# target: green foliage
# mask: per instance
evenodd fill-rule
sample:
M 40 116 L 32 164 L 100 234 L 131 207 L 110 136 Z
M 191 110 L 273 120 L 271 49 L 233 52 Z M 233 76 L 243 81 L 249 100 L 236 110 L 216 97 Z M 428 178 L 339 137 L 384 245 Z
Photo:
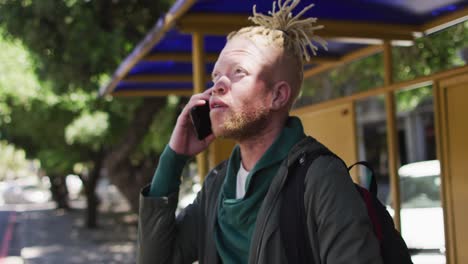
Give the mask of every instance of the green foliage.
M 40 88 L 37 81 L 36 77 L 31 70 L 32 69 L 30 60 L 27 55 L 22 50 L 21 44 L 17 41 L 11 45 L 2 41 L 0 44 L 0 59 L 2 62 L 0 65 L 0 70 L 2 73 L 0 76 L 0 86 L 2 89 L 2 100 L 7 95 L 11 96 L 15 103 L 25 103 L 30 99 L 38 96 Z M 10 84 L 17 84 L 21 82 L 21 86 L 14 86 Z
M 449 69 L 458 66 L 465 65 L 459 55 L 459 50 L 468 46 L 468 22 L 464 22 L 437 33 L 421 38 L 417 39 L 413 45 L 409 47 L 397 47 L 393 48 L 394 71 L 394 78 L 396 82 L 400 81 L 409 80 L 422 76 L 426 76 L 440 71 Z
M 332 70 L 314 76 L 305 80 L 302 88 L 302 92 L 296 104 L 296 107 L 324 101 L 349 95 L 383 85 L 383 71 L 382 54 L 377 54 L 347 64 Z
M 4 124 L 5 125 L 11 123 L 11 109 L 10 105 L 15 106 L 21 105 L 27 108 L 31 107 L 31 100 L 39 97 L 47 103 L 52 103 L 55 98 L 47 89 L 40 86 L 34 72 L 33 64 L 29 55 L 24 49 L 25 49 L 21 42 L 17 40 L 13 41 L 4 41 L 0 38 L 0 72 L 3 74 L 0 74 L 0 125 Z M 0 29 L 0 35 L 3 33 Z
M 363 59 L 352 62 L 344 67 L 341 67 L 331 72 L 329 78 L 333 79 L 335 87 L 340 87 L 340 95 L 342 96 L 351 94 L 351 93 L 363 91 L 383 85 L 384 68 L 381 62 L 383 58 L 382 54 L 376 54 Z
M 397 112 L 405 112 L 414 110 L 422 101 L 429 99 L 432 95 L 432 86 L 424 86 L 426 87 L 421 87 L 413 89 L 406 90 L 400 91 L 396 93 L 396 100 Z
M 37 161 L 30 161 L 26 159 L 25 151 L 16 148 L 12 145 L 4 141 L 0 141 L 0 181 L 22 177 L 28 176 L 32 174 L 31 168 L 33 163 L 37 168 Z
M 112 73 L 121 61 L 142 38 L 159 17 L 161 12 L 167 9 L 169 5 L 168 1 L 135 0 L 129 1 L 102 0 L 98 1 L 58 1 L 52 0 L 30 1 L 0 0 L 0 24 L 6 27 L 9 36 L 21 39 L 32 53 L 38 66 L 36 70 L 41 80 L 48 80 L 54 82 L 54 89 L 59 92 L 73 91 L 77 88 L 82 88 L 88 91 L 96 91 L 103 73 Z
M 29 54 L 25 49 L 21 42 L 17 40 L 0 40 L 0 70 L 2 74 L 0 77 L 0 138 L 5 139 L 26 150 L 26 153 L 29 158 L 36 158 L 38 151 L 42 148 L 50 148 L 56 146 L 61 146 L 63 135 L 59 132 L 63 125 L 72 117 L 73 113 L 64 110 L 59 106 L 60 98 L 52 92 L 49 85 L 45 84 L 41 85 L 34 73 L 34 65 Z
M 41 148 L 39 152 L 36 154 L 37 158 L 41 161 L 41 167 L 50 175 L 66 175 L 72 172 L 75 164 L 79 163 L 82 159 L 79 152 L 70 148 Z
M 48 0 L 30 1 L 0 0 L 0 83 L 0 139 L 5 139 L 24 149 L 28 157 L 37 157 L 48 174 L 61 175 L 71 172 L 75 164 L 87 164 L 92 167 L 92 160 L 105 149 L 109 149 L 116 144 L 127 130 L 135 109 L 141 104 L 141 98 L 128 99 L 98 98 L 97 93 L 99 87 L 110 78 L 109 76 L 123 59 L 143 37 L 169 5 L 168 1 L 133 0 L 129 1 L 116 0 L 86 1 L 71 0 L 59 1 Z M 153 144 L 140 148 L 140 152 L 154 151 L 158 147 Z M 159 127 L 156 132 L 164 129 Z
M 98 151 L 102 142 L 105 140 L 106 133 L 108 130 L 108 119 L 109 121 L 108 113 L 98 111 L 93 113 L 82 112 L 77 118 L 66 127 L 65 132 L 65 136 L 66 142 L 70 145 L 77 143 L 90 146 L 94 151 Z
M 80 159 L 75 160 L 71 159 L 81 157 L 85 158 L 89 156 L 87 150 L 70 146 L 66 144 L 64 136 L 64 130 L 65 126 L 72 121 L 76 114 L 64 108 L 62 104 L 58 103 L 51 106 L 36 98 L 29 102 L 29 107 L 24 107 L 23 105 L 13 106 L 11 113 L 11 123 L 5 126 L 1 126 L 1 136 L 16 145 L 26 150 L 28 158 L 38 158 L 41 162 L 41 166 L 49 173 L 55 173 L 60 174 L 67 173 L 71 167 L 69 163 L 76 162 Z M 57 161 L 51 162 L 48 158 L 53 156 L 63 161 Z
M 153 122 L 149 132 L 146 136 L 142 145 L 141 144 L 141 149 L 144 154 L 148 154 L 153 151 L 162 152 L 165 146 L 169 140 L 176 120 L 177 115 L 176 114 L 178 103 L 180 99 L 174 96 L 170 96 L 168 99 L 168 103 L 165 108 L 160 111 L 155 118 L 156 122 Z
M 6 30 L 0 32 L 9 39 L 18 43 L 19 38 L 32 56 L 31 68 L 37 75 L 42 87 L 47 86 L 57 98 L 52 101 L 54 110 L 61 109 L 70 113 L 67 123 L 61 125 L 61 132 L 63 138 L 65 126 L 83 111 L 90 113 L 101 111 L 109 113 L 106 135 L 99 137 L 107 140 L 97 142 L 93 139 L 83 140 L 79 142 L 93 142 L 90 146 L 93 150 L 116 142 L 125 130 L 133 116 L 133 111 L 139 104 L 141 99 L 114 100 L 110 98 L 101 99 L 97 97 L 98 88 L 106 81 L 121 61 L 142 38 L 164 10 L 169 6 L 169 1 L 152 1 L 148 0 L 114 1 L 110 0 L 96 1 L 55 1 L 51 0 L 37 1 L 24 1 L 0 0 L 0 23 Z M 21 73 L 14 65 L 8 65 L 14 72 Z

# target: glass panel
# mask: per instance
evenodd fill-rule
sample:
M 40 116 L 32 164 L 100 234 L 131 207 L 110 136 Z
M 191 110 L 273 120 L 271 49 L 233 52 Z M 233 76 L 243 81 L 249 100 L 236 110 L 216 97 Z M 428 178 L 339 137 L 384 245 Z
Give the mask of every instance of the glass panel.
M 440 192 L 441 183 L 439 162 L 436 158 L 436 150 L 433 97 L 431 85 L 414 89 L 403 90 L 396 93 L 397 120 L 399 143 L 400 162 L 401 166 L 398 171 L 400 179 L 401 211 L 401 228 L 402 234 L 409 248 L 413 250 L 413 259 L 416 264 L 418 259 L 425 259 L 431 263 L 445 263 L 445 245 L 443 213 Z
M 382 54 L 376 54 L 341 66 L 337 68 L 305 79 L 303 84 L 301 93 L 298 98 L 293 108 L 296 108 L 333 99 L 342 97 L 373 88 L 379 87 L 383 85 L 383 73 Z
M 383 204 L 387 204 L 389 193 L 389 189 L 388 154 L 388 150 L 386 136 L 387 127 L 386 127 L 385 104 L 384 96 L 376 96 L 360 100 L 356 102 L 356 115 L 358 142 L 358 150 L 359 160 L 367 160 L 375 170 L 375 175 L 378 185 L 378 198 Z M 368 176 L 364 168 L 361 168 L 360 173 L 359 173 L 362 185 L 368 186 L 369 181 Z
M 394 73 L 394 78 L 396 82 L 414 79 L 414 78 L 429 75 L 441 71 L 450 69 L 456 67 L 465 65 L 468 58 L 468 22 L 464 22 L 453 26 L 425 37 L 416 39 L 414 45 L 407 47 L 393 47 Z
M 468 58 L 468 22 L 464 22 L 453 26 L 425 37 L 416 39 L 413 45 L 407 47 L 401 46 L 396 46 L 392 48 L 393 56 L 393 63 L 394 81 L 399 82 L 413 79 L 418 77 L 425 76 L 441 71 L 465 65 Z M 301 93 L 294 107 L 297 108 L 349 95 L 379 87 L 384 86 L 384 74 L 382 54 L 380 53 L 342 65 L 337 68 L 313 76 L 305 79 L 303 85 Z

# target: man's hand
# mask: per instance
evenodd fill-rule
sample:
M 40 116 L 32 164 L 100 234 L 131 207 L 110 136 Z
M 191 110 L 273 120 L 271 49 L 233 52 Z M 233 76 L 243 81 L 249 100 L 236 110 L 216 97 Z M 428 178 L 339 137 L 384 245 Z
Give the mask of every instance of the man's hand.
M 205 104 L 209 104 L 209 101 L 212 88 L 211 88 L 200 94 L 196 94 L 192 96 L 187 104 L 182 111 L 178 118 L 173 132 L 170 139 L 169 144 L 170 148 L 176 152 L 176 153 L 191 156 L 195 155 L 201 152 L 208 147 L 211 142 L 215 139 L 215 136 L 212 134 L 202 140 L 198 140 L 197 135 L 196 137 L 195 129 L 192 123 L 189 112 L 195 106 L 200 106 Z

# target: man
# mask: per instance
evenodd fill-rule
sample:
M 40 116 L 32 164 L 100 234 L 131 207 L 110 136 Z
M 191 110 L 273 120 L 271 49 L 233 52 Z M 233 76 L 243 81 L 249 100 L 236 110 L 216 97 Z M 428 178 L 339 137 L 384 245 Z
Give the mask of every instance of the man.
M 138 263 L 191 263 L 198 260 L 202 263 L 288 263 L 279 230 L 279 221 L 281 198 L 281 188 L 287 176 L 287 167 L 298 159 L 301 153 L 321 144 L 305 135 L 300 120 L 289 116 L 289 111 L 301 88 L 303 60 L 308 58 L 308 48 L 317 49 L 310 41 L 314 33 L 313 19 L 300 20 L 289 15 L 291 11 L 300 1 L 279 3 L 278 12 L 273 11 L 269 17 L 255 12 L 252 19 L 258 26 L 244 28 L 229 35 L 227 44 L 220 54 L 213 71 L 213 87 L 200 94 L 193 95 L 179 117 L 168 145 L 162 155 L 151 186 L 143 190 L 141 198 Z M 307 216 L 307 225 L 302 228 L 309 237 L 313 259 L 318 263 L 381 263 L 379 245 L 374 235 L 364 204 L 355 189 L 346 168 L 339 159 L 331 156 L 321 156 L 311 164 L 305 177 L 304 203 Z M 181 171 L 188 157 L 205 150 L 216 137 L 232 138 L 238 142 L 227 163 L 223 163 L 209 173 L 194 203 L 186 208 L 175 218 Z M 213 134 L 201 141 L 197 139 L 189 115 L 190 108 L 209 103 Z

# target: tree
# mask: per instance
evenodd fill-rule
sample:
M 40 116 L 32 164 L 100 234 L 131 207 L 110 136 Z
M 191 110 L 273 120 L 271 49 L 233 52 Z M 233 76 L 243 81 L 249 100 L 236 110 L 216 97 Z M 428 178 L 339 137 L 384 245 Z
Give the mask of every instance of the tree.
M 41 90 L 47 90 L 48 96 L 39 95 L 24 103 L 14 104 L 11 95 L 5 102 L 11 110 L 9 125 L 1 125 L 1 137 L 24 149 L 28 156 L 39 157 L 48 174 L 59 178 L 73 171 L 73 165 L 80 164 L 87 166 L 89 172 L 79 176 L 84 180 L 88 201 L 87 225 L 91 227 L 96 225 L 96 199 L 95 188 L 100 175 L 104 172 L 129 200 L 134 210 L 138 208 L 138 192 L 141 186 L 149 182 L 163 143 L 142 145 L 148 141 L 148 131 L 166 131 L 158 140 L 163 142 L 168 140 L 167 136 L 175 119 L 177 100 L 168 105 L 166 98 L 139 98 L 120 100 L 109 98 L 97 98 L 97 88 L 109 79 L 109 75 L 140 40 L 170 3 L 163 1 L 140 0 L 126 1 L 105 0 L 101 1 L 78 1 L 74 0 L 58 1 L 47 0 L 41 1 L 24 1 L 0 0 L 0 26 L 5 28 L 4 37 L 12 41 L 20 40 L 30 53 L 32 60 L 32 66 Z M 164 118 L 166 127 L 161 126 L 163 122 L 153 122 L 160 111 L 167 113 Z M 10 89 L 15 82 L 6 82 Z
M 23 177 L 32 175 L 31 168 L 31 162 L 33 162 L 34 166 L 37 167 L 37 161 L 27 161 L 25 153 L 23 150 L 17 149 L 13 146 L 4 141 L 0 141 L 0 181 L 9 180 Z
M 56 200 L 58 207 L 67 209 L 68 205 L 63 194 L 59 196 L 60 190 L 66 194 L 65 185 L 55 184 L 63 178 L 63 173 L 69 172 L 73 159 L 69 158 L 64 162 L 60 162 L 60 158 L 67 147 L 60 134 L 60 127 L 65 126 L 69 119 L 73 117 L 73 113 L 61 108 L 59 97 L 53 94 L 46 84 L 41 86 L 35 75 L 30 57 L 19 41 L 0 41 L 0 48 L 2 52 L 0 56 L 0 69 L 3 73 L 0 79 L 0 96 L 2 104 L 0 112 L 1 136 L 18 145 L 28 149 L 27 153 L 29 157 L 37 158 L 42 161 L 42 167 L 47 170 L 49 175 L 62 175 L 62 177 L 50 178 L 54 188 L 53 196 Z M 45 128 L 44 124 L 51 124 Z

